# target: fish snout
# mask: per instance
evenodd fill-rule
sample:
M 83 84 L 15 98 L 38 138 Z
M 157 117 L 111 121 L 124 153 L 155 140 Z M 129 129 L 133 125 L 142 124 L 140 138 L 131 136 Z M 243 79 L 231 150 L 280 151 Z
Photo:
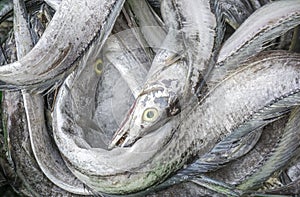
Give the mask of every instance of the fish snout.
M 130 135 L 130 133 L 128 129 L 120 129 L 114 136 L 111 142 L 108 146 L 109 151 L 110 150 L 116 147 L 128 147 L 135 143 L 140 137 Z

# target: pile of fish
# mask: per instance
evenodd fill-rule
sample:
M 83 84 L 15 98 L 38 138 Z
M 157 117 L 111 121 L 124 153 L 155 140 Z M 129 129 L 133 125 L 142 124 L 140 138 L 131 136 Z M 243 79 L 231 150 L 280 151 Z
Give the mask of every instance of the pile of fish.
M 300 0 L 114 0 L 1 0 L 0 5 L 0 54 L 1 124 L 0 191 L 5 196 L 228 196 L 281 196 L 300 195 Z

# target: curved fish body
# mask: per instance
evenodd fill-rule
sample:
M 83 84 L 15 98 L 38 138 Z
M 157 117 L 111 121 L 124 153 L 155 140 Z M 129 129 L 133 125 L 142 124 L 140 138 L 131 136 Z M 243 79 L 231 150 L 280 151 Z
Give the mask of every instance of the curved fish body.
M 30 140 L 26 116 L 21 92 L 5 92 L 2 102 L 2 110 L 4 127 L 7 134 L 8 150 L 10 157 L 8 160 L 13 162 L 13 166 L 15 170 L 17 175 L 21 181 L 21 193 L 25 195 L 32 196 L 36 196 L 45 195 L 43 196 L 62 195 L 71 196 L 71 194 L 61 189 L 48 180 L 48 178 L 43 174 L 35 160 L 30 144 Z M 16 58 L 13 54 L 9 59 L 15 60 Z
M 199 157 L 214 147 L 216 143 L 227 135 L 234 132 L 240 126 L 249 131 L 254 127 L 244 127 L 243 124 L 251 119 L 254 114 L 258 113 L 267 106 L 282 106 L 277 110 L 282 112 L 299 103 L 299 56 L 291 53 L 278 52 L 276 53 L 268 53 L 246 64 L 239 70 L 229 76 L 207 94 L 200 104 L 192 108 L 186 108 L 178 115 L 157 130 L 135 142 L 131 147 L 121 148 L 117 147 L 109 151 L 102 144 L 102 148 L 92 148 L 84 138 L 85 129 L 76 124 L 76 113 L 87 111 L 93 111 L 93 103 L 82 100 L 83 95 L 87 95 L 87 88 L 81 87 L 82 92 L 73 93 L 78 87 L 80 79 L 75 77 L 76 73 L 68 77 L 64 85 L 60 90 L 54 113 L 54 136 L 59 149 L 72 172 L 81 180 L 96 191 L 113 194 L 125 194 L 137 192 L 161 182 L 174 172 L 182 167 L 190 159 Z M 97 77 L 92 77 L 92 73 L 87 73 L 91 78 L 85 87 L 89 87 L 97 81 Z M 90 90 L 88 95 L 92 98 L 93 94 Z M 99 133 L 99 144 L 102 136 Z
M 224 80 L 213 88 L 201 102 L 199 107 L 186 115 L 187 119 L 182 124 L 189 133 L 191 141 L 185 141 L 185 143 L 198 148 L 194 149 L 196 151 L 193 156 L 200 158 L 208 152 L 212 150 L 218 141 L 228 140 L 223 136 L 230 136 L 239 135 L 233 138 L 238 139 L 246 134 L 271 122 L 276 120 L 284 114 L 288 112 L 291 107 L 299 104 L 299 98 L 298 87 L 292 91 L 282 92 L 279 84 L 275 85 L 278 81 L 274 76 L 281 73 L 278 69 L 288 61 L 291 67 L 299 65 L 299 55 L 282 52 L 268 53 L 252 60 L 254 62 L 243 64 L 244 68 L 238 70 L 224 79 Z M 198 164 L 197 160 L 187 167 L 181 170 L 175 175 L 162 184 L 162 187 L 186 181 L 191 180 L 196 176 L 202 173 L 201 170 L 206 167 Z M 214 108 L 216 107 L 218 112 L 215 112 L 209 109 L 212 115 L 199 114 L 201 110 L 199 109 Z M 263 78 L 274 84 L 273 90 L 280 91 L 277 93 L 268 91 L 270 84 L 260 83 L 260 80 L 264 81 Z M 187 145 L 181 145 L 176 148 L 173 147 L 172 151 L 180 150 Z M 251 97 L 251 93 L 256 92 L 251 99 L 247 101 L 242 95 Z M 181 130 L 178 129 L 173 135 L 179 135 Z M 299 75 L 294 73 L 294 80 Z M 293 84 L 297 86 L 295 82 L 289 81 Z M 215 95 L 222 89 L 218 96 Z M 235 170 L 227 170 L 230 173 Z M 261 101 L 267 102 L 262 105 Z M 199 125 L 192 122 L 199 122 Z M 206 103 L 210 100 L 211 104 Z M 235 84 L 241 84 L 239 87 Z M 193 119 L 194 116 L 199 119 Z M 276 97 L 281 94 L 280 98 Z M 195 114 L 197 110 L 197 117 Z M 255 88 L 253 85 L 255 82 Z
M 109 147 L 110 149 L 116 146 L 126 147 L 131 145 L 144 136 L 154 131 L 180 112 L 191 99 L 191 92 L 195 91 L 195 87 L 198 82 L 201 75 L 209 62 L 214 42 L 214 35 L 215 20 L 214 16 L 211 12 L 209 2 L 207 1 L 192 1 L 188 3 L 184 1 L 177 1 L 176 7 L 174 2 L 164 1 L 161 9 L 165 11 L 164 15 L 165 23 L 168 29 L 167 35 L 162 45 L 160 46 L 161 50 L 156 54 L 144 85 L 141 92 L 132 106 L 120 127 L 115 134 Z M 204 38 L 199 43 L 198 35 Z M 202 12 L 194 8 L 202 10 Z M 192 13 L 188 12 L 192 9 Z M 183 60 L 186 57 L 187 61 Z
M 65 165 L 56 147 L 51 144 L 51 140 L 46 127 L 44 116 L 44 107 L 43 96 L 38 94 L 31 94 L 24 91 L 22 92 L 24 104 L 23 104 L 26 112 L 26 116 L 32 151 L 37 162 L 42 171 L 46 176 L 52 182 L 62 189 L 74 194 L 83 194 L 87 195 L 92 193 L 85 188 L 83 183 L 74 176 Z M 27 14 L 24 3 L 18 0 L 14 0 L 14 30 L 17 53 L 19 59 L 26 55 L 31 50 L 33 43 L 27 21 Z
M 136 18 L 138 19 L 136 22 L 138 26 L 139 30 L 143 35 L 144 38 L 152 49 L 153 51 L 158 52 L 166 36 L 166 31 L 164 25 L 159 16 L 158 17 L 152 9 L 151 9 L 146 1 L 144 1 L 128 0 L 126 8 L 132 12 L 132 18 Z
M 292 161 L 293 166 L 287 169 L 287 173 L 288 177 L 290 180 L 287 184 L 283 185 L 280 186 L 273 189 L 266 190 L 256 193 L 261 195 L 263 194 L 268 195 L 266 194 L 283 195 L 298 195 L 300 194 L 300 190 L 299 186 L 300 184 L 300 180 L 299 171 L 300 173 L 299 166 L 299 157 L 295 164 Z
M 38 88 L 42 85 L 42 90 L 56 83 L 59 79 L 63 78 L 65 73 L 87 49 L 91 43 L 98 39 L 103 42 L 105 41 L 112 28 L 113 24 L 123 5 L 124 0 L 110 0 L 104 1 L 100 0 L 87 2 L 79 0 L 64 0 L 55 14 L 44 34 L 39 41 L 29 53 L 19 60 L 13 63 L 6 65 L 0 67 L 0 79 L 2 82 L 2 89 L 19 87 L 29 89 Z
M 284 127 L 287 122 L 289 113 L 281 119 L 275 121 L 272 123 L 262 128 L 262 132 L 261 136 L 259 140 L 252 150 L 245 155 L 236 160 L 232 161 L 225 166 L 218 170 L 207 173 L 206 175 L 212 178 L 228 184 L 236 186 L 240 184 L 247 179 L 247 177 L 251 176 L 257 169 L 261 168 L 264 164 L 266 159 L 272 154 L 272 150 L 276 147 L 278 143 L 281 139 L 284 132 Z
M 22 184 L 24 184 L 27 191 L 26 191 L 25 195 L 36 196 L 54 196 L 59 195 L 72 196 L 72 194 L 62 189 L 51 182 L 43 173 L 40 169 L 36 161 L 31 148 L 28 127 L 26 121 L 26 117 L 22 96 L 20 92 L 7 93 L 7 91 L 4 102 L 5 107 L 7 115 L 7 124 L 7 129 L 9 134 L 10 142 L 9 147 L 11 147 L 10 150 L 15 169 L 19 178 L 22 180 Z
M 287 167 L 288 164 L 299 154 L 300 146 L 299 133 L 300 131 L 299 126 L 299 122 L 300 114 L 299 107 L 297 107 L 291 111 L 290 117 L 287 123 L 283 134 L 280 140 L 276 146 L 272 151 L 272 153 L 266 160 L 261 168 L 256 170 L 252 175 L 247 177 L 248 178 L 236 187 L 243 190 L 253 189 L 257 188 L 273 174 Z
M 267 47 L 269 42 L 285 33 L 289 30 L 295 27 L 300 24 L 300 0 L 287 0 L 285 1 L 278 1 L 270 3 L 264 6 L 257 10 L 245 20 L 235 32 L 229 38 L 223 45 L 220 50 L 217 60 L 217 65 L 212 76 L 211 77 L 212 81 L 217 80 L 218 76 L 222 78 L 223 73 L 233 70 L 236 65 L 250 57 L 255 55 L 260 52 Z
M 242 24 L 244 20 L 250 16 L 253 11 L 254 11 L 249 1 L 245 1 L 223 0 L 218 0 L 217 3 L 218 9 L 220 9 L 220 14 L 222 14 L 226 23 L 228 23 L 232 28 L 236 29 Z

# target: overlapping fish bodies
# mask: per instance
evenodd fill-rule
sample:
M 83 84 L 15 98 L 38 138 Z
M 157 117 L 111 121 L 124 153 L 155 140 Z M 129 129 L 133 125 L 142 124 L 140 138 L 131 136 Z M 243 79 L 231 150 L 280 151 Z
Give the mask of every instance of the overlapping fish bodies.
M 112 0 L 104 1 L 100 0 L 96 1 L 75 1 L 63 0 L 48 27 L 40 40 L 28 54 L 16 62 L 6 65 L 0 67 L 0 80 L 2 81 L 1 88 L 16 88 L 39 89 L 43 90 L 61 80 L 77 59 L 81 57 L 90 44 L 97 39 L 103 42 L 105 41 L 111 30 L 114 22 L 122 7 L 124 0 Z
M 247 66 L 231 75 L 212 90 L 202 102 L 202 104 L 195 109 L 183 123 L 182 127 L 186 126 L 188 131 L 195 130 L 188 134 L 193 141 L 188 143 L 194 142 L 193 146 L 198 142 L 200 144 L 196 154 L 200 157 L 209 150 L 213 148 L 218 139 L 227 139 L 220 136 L 224 135 L 235 134 L 244 132 L 244 134 L 250 132 L 254 129 L 266 124 L 268 122 L 276 120 L 276 117 L 288 112 L 288 109 L 299 102 L 299 93 L 297 93 L 299 87 L 289 93 L 284 93 L 287 97 L 283 96 L 275 100 L 278 94 L 274 92 L 269 94 L 265 92 L 265 88 L 269 89 L 271 84 L 258 85 L 259 80 L 268 79 L 268 81 L 274 83 L 276 91 L 280 91 L 276 83 L 272 78 L 285 61 L 289 61 L 289 65 L 296 68 L 299 63 L 299 55 L 295 54 L 280 54 L 279 52 L 266 54 L 266 57 L 261 56 Z M 170 185 L 178 180 L 185 181 L 190 178 L 193 179 L 195 175 L 199 174 L 202 166 L 198 166 L 196 162 L 182 170 L 168 181 Z M 224 101 L 221 95 L 223 95 L 226 90 L 226 96 L 232 93 L 230 97 L 233 103 L 235 98 L 239 100 L 238 104 L 234 105 L 228 103 Z M 255 91 L 257 98 L 260 97 L 259 101 L 253 98 L 247 101 L 243 99 L 244 89 L 246 90 L 248 97 L 251 92 Z M 208 110 L 215 116 L 206 117 L 206 122 L 201 120 L 203 115 L 199 115 L 200 111 L 204 112 Z M 230 83 L 236 83 L 242 85 L 236 90 Z M 251 84 L 253 79 L 259 88 L 253 88 Z M 191 119 L 197 111 L 198 115 L 198 120 Z M 203 123 L 198 126 L 191 126 L 198 121 Z M 216 107 L 218 109 L 218 113 L 210 111 Z M 215 103 L 213 107 L 209 105 L 210 102 Z M 268 103 L 261 105 L 263 100 Z M 214 122 L 219 124 L 211 127 Z M 292 86 L 297 85 L 291 81 Z M 179 135 L 180 131 L 174 134 Z M 267 66 L 272 64 L 272 68 Z M 215 119 L 221 119 L 222 121 L 218 121 Z M 294 73 L 296 78 L 298 74 Z M 225 159 L 228 157 L 224 154 Z M 286 59 L 290 56 L 290 60 Z M 245 104 L 244 107 L 239 106 Z M 216 100 L 213 102 L 210 99 Z M 260 74 L 257 72 L 260 70 Z M 220 96 L 215 95 L 220 94 Z
M 217 65 L 214 73 L 211 78 L 216 78 L 217 75 L 221 75 L 229 71 L 235 67 L 239 62 L 244 61 L 248 58 L 255 55 L 263 50 L 269 46 L 271 41 L 277 37 L 281 36 L 289 30 L 295 27 L 300 24 L 300 4 L 298 0 L 288 0 L 286 1 L 278 1 L 270 3 L 264 6 L 257 10 L 244 21 L 244 22 L 237 30 L 223 45 L 220 51 L 217 61 Z
M 113 138 L 109 148 L 116 146 L 130 146 L 140 138 L 144 136 L 158 128 L 180 112 L 189 101 L 188 97 L 190 96 L 193 88 L 195 89 L 198 83 L 200 76 L 207 67 L 211 56 L 212 48 L 214 44 L 214 29 L 216 21 L 214 16 L 211 12 L 209 2 L 207 1 L 194 1 L 187 3 L 183 1 L 174 2 L 162 1 L 162 12 L 165 12 L 165 21 L 168 31 L 166 38 L 161 46 L 161 50 L 157 53 L 154 59 L 145 84 L 141 92 L 118 130 Z M 192 9 L 192 14 L 189 13 L 190 9 L 196 7 L 204 12 Z M 203 37 L 200 42 L 198 36 Z M 192 49 L 187 48 L 192 47 Z
M 22 91 L 23 103 L 26 113 L 26 117 L 30 139 L 31 149 L 38 165 L 47 178 L 60 188 L 71 194 L 79 194 L 88 195 L 92 193 L 87 190 L 83 183 L 76 178 L 65 165 L 56 147 L 51 144 L 51 139 L 48 133 L 44 116 L 44 105 L 43 96 L 39 94 L 32 94 Z M 25 5 L 18 0 L 14 0 L 14 31 L 18 58 L 22 58 L 24 56 L 31 50 L 33 42 L 31 38 L 30 30 L 27 21 L 27 15 Z M 37 32 L 33 31 L 31 33 L 37 34 Z

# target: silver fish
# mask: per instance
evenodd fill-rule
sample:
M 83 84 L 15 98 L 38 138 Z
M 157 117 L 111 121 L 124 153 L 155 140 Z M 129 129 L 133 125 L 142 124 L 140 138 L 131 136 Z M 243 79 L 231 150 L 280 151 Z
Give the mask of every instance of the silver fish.
M 0 67 L 0 80 L 4 82 L 1 88 L 18 87 L 26 88 L 30 89 L 32 85 L 37 88 L 41 86 L 49 87 L 64 77 L 65 71 L 70 70 L 70 68 L 78 58 L 80 58 L 89 45 L 97 39 L 103 42 L 105 41 L 112 28 L 114 22 L 122 7 L 125 0 L 111 0 L 103 1 L 101 0 L 85 2 L 87 1 L 76 1 L 64 0 L 55 14 L 48 27 L 42 37 L 32 50 L 25 56 L 16 62 L 6 65 Z
M 69 192 L 76 194 L 92 194 L 84 186 L 84 184 L 76 179 L 66 167 L 59 153 L 56 148 L 52 146 L 50 137 L 46 128 L 45 122 L 44 118 L 43 99 L 42 95 L 26 93 L 24 90 L 22 93 L 24 102 L 24 106 L 26 113 L 26 118 L 28 123 L 28 127 L 32 151 L 35 157 L 36 161 L 43 172 L 51 181 L 59 187 Z M 33 46 L 33 44 L 30 33 L 27 20 L 27 15 L 24 4 L 18 0 L 14 0 L 14 29 L 17 53 L 19 59 L 26 55 L 30 51 Z
M 132 106 L 128 114 L 125 118 L 121 126 L 115 134 L 109 146 L 111 148 L 118 146 L 130 146 L 140 138 L 155 130 L 160 126 L 168 121 L 180 112 L 181 108 L 184 108 L 183 103 L 187 103 L 189 92 L 195 87 L 199 80 L 199 76 L 209 62 L 214 40 L 214 35 L 215 19 L 210 10 L 210 6 L 208 1 L 192 1 L 187 4 L 182 1 L 177 1 L 176 7 L 173 2 L 163 1 L 166 8 L 166 14 L 165 19 L 168 30 L 167 36 L 161 47 L 162 49 L 156 56 L 153 62 L 142 91 Z M 187 55 L 188 62 L 180 60 L 185 56 L 181 56 L 186 48 L 191 48 Z M 181 16 L 176 9 L 180 9 L 180 13 L 185 16 L 184 20 L 180 18 Z M 199 42 L 197 36 L 205 38 Z M 200 12 L 195 8 L 203 10 Z
M 257 10 L 244 21 L 243 23 L 226 42 L 225 42 L 220 50 L 217 61 L 217 65 L 211 78 L 217 77 L 217 75 L 221 75 L 227 72 L 235 67 L 239 62 L 244 61 L 248 58 L 256 54 L 266 48 L 267 44 L 274 39 L 300 24 L 300 4 L 299 0 L 286 0 L 284 1 L 277 1 L 266 5 Z
M 173 119 L 154 132 L 145 136 L 128 148 L 115 148 L 109 151 L 105 147 L 105 143 L 94 148 L 86 140 L 83 128 L 76 124 L 76 116 L 85 112 L 94 110 L 93 103 L 83 98 L 93 98 L 94 92 L 83 87 L 95 87 L 99 78 L 89 68 L 85 68 L 82 77 L 86 79 L 85 75 L 91 76 L 86 84 L 80 78 L 76 78 L 76 73 L 70 75 L 64 85 L 60 90 L 54 113 L 54 137 L 59 149 L 72 172 L 81 180 L 96 191 L 113 194 L 125 194 L 137 192 L 160 182 L 165 179 L 171 174 L 185 165 L 187 160 L 204 154 L 226 135 L 232 132 L 250 118 L 252 114 L 257 113 L 266 106 L 274 106 L 281 103 L 285 103 L 285 108 L 298 104 L 299 77 L 299 55 L 281 52 L 269 53 L 254 60 L 254 62 L 245 64 L 243 68 L 226 78 L 205 97 L 198 106 L 192 109 L 187 108 Z M 101 138 L 105 137 L 105 133 L 99 133 L 93 137 L 98 139 L 101 144 Z M 80 88 L 79 92 L 74 90 Z
M 294 156 L 298 156 L 300 148 L 299 132 L 300 132 L 299 126 L 299 122 L 300 114 L 299 107 L 297 107 L 291 111 L 290 118 L 285 128 L 284 134 L 283 134 L 282 138 L 275 149 L 272 152 L 271 156 L 268 157 L 263 166 L 245 180 L 245 181 L 236 187 L 240 189 L 245 190 L 256 188 L 261 185 L 261 183 L 267 180 L 271 175 L 277 171 L 284 169 L 290 161 L 296 157 Z
M 4 97 L 2 101 L 2 108 L 4 116 L 4 126 L 7 131 L 8 135 L 8 144 L 9 150 L 13 163 L 15 169 L 18 176 L 22 182 L 21 191 L 23 195 L 34 196 L 38 196 L 43 195 L 47 196 L 64 194 L 62 195 L 70 196 L 70 193 L 66 192 L 58 187 L 48 180 L 39 168 L 32 153 L 29 137 L 28 126 L 26 120 L 26 116 L 21 93 L 19 92 L 5 92 Z M 9 59 L 15 60 L 17 57 L 12 57 Z M 26 188 L 22 188 L 23 186 Z
M 60 5 L 62 1 L 63 0 L 45 0 L 45 2 L 55 10 L 57 11 L 58 10 Z
M 258 80 L 263 80 L 263 78 L 268 76 L 268 81 L 272 81 L 274 71 L 281 66 L 283 62 L 289 61 L 282 56 L 290 55 L 290 54 L 270 53 L 265 57 L 261 56 L 247 66 L 228 77 L 221 83 L 218 85 L 223 86 L 223 92 L 219 95 L 228 96 L 230 91 L 230 99 L 238 99 L 240 102 L 227 103 L 226 98 L 223 100 L 222 96 L 217 97 L 210 95 L 204 99 L 202 104 L 196 110 L 191 112 L 182 124 L 186 126 L 188 131 L 195 131 L 189 134 L 192 142 L 186 140 L 185 143 L 193 144 L 190 146 L 199 146 L 195 151 L 194 157 L 200 157 L 213 148 L 218 140 L 226 139 L 221 135 L 238 134 L 244 133 L 244 135 L 270 122 L 274 121 L 283 114 L 287 113 L 289 108 L 299 104 L 299 94 L 292 91 L 285 95 L 289 97 L 280 97 L 284 100 L 278 100 L 272 101 L 273 99 L 268 96 L 273 95 L 278 95 L 272 93 L 267 96 L 262 95 L 266 93 L 264 88 L 253 89 L 251 83 L 252 79 L 257 82 L 254 75 L 260 76 Z M 167 180 L 162 186 L 170 185 L 190 180 L 201 173 L 202 166 L 194 162 L 189 166 L 181 170 L 174 176 Z M 209 105 L 213 105 L 218 108 L 218 113 L 210 110 L 211 114 L 215 114 L 202 120 L 202 116 L 206 116 L 198 114 L 199 127 L 189 126 L 195 124 L 193 119 L 195 111 L 202 109 L 213 107 Z M 258 105 L 262 100 L 259 101 L 255 99 L 247 103 L 245 109 L 239 105 L 246 100 L 242 99 L 241 94 L 248 95 L 256 91 L 261 93 L 255 93 L 256 97 L 267 99 L 265 105 L 260 107 Z M 299 55 L 295 54 L 292 55 L 291 59 L 290 66 L 295 66 L 299 64 Z M 238 84 L 239 80 L 244 81 L 243 84 L 250 87 L 234 87 L 234 85 L 230 86 L 230 83 Z M 265 74 L 252 73 L 258 71 L 257 68 L 262 66 L 264 67 L 261 72 L 270 71 L 270 76 L 266 72 Z M 275 65 L 277 62 L 279 67 L 267 68 L 269 63 L 274 61 Z M 248 85 L 244 83 L 245 78 L 235 78 L 245 76 L 248 73 L 247 77 L 249 81 Z M 205 104 L 211 99 L 215 99 L 215 101 L 207 105 Z M 238 92 L 245 88 L 248 89 L 245 93 Z M 215 89 L 210 93 L 215 94 L 220 90 Z M 180 135 L 180 130 L 173 135 Z M 232 90 L 236 95 L 234 96 L 231 94 Z M 214 128 L 209 129 L 214 123 Z M 237 115 L 243 112 L 243 116 Z M 219 118 L 221 122 L 215 121 Z M 280 63 L 276 60 L 284 61 Z M 232 170 L 227 172 L 232 174 Z M 297 78 L 297 74 L 293 77 Z M 177 147 L 178 151 L 181 147 Z M 257 87 L 262 87 L 262 84 Z M 273 90 L 278 89 L 278 86 Z M 215 123 L 218 123 L 218 127 Z M 203 181 L 198 179 L 197 181 Z

